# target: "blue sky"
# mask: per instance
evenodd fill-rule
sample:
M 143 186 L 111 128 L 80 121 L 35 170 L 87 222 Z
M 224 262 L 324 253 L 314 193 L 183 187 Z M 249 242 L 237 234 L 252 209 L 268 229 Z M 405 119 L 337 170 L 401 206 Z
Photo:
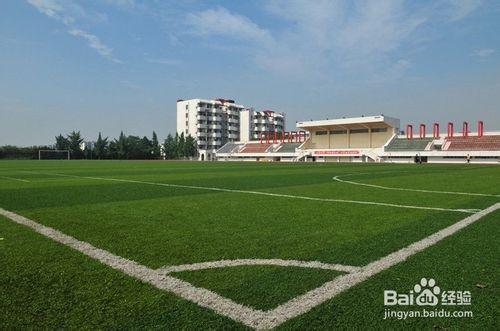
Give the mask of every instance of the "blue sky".
M 122 129 L 129 134 L 150 136 L 154 129 L 163 140 L 167 133 L 175 131 L 175 100 L 179 98 L 231 98 L 244 105 L 286 112 L 288 128 L 293 129 L 295 121 L 382 113 L 401 118 L 402 123 L 425 123 L 455 121 L 457 128 L 465 120 L 475 124 L 477 119 L 485 120 L 485 130 L 500 129 L 500 2 L 475 0 L 395 1 L 314 1 L 304 0 L 234 1 L 46 0 L 3 0 L 0 4 L 0 145 L 11 144 L 27 145 L 53 143 L 55 135 L 79 129 L 87 139 L 94 140 L 100 130 L 106 136 L 116 137 Z

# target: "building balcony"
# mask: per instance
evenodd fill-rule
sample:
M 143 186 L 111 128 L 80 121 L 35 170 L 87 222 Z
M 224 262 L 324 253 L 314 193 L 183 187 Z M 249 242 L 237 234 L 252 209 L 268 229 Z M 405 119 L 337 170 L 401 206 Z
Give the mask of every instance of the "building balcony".
M 240 113 L 240 111 L 238 110 L 228 110 L 226 111 L 228 115 L 239 115 Z

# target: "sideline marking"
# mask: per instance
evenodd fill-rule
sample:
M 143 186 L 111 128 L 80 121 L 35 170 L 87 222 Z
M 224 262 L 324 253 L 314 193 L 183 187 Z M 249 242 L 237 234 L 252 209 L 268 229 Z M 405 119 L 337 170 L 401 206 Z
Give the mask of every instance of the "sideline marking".
M 164 269 L 154 270 L 135 262 L 116 255 L 70 236 L 17 214 L 0 208 L 0 214 L 19 224 L 24 225 L 47 237 L 72 248 L 102 263 L 163 290 L 169 291 L 185 299 L 212 310 L 219 314 L 257 329 L 270 329 L 276 327 L 289 320 L 305 313 L 315 307 L 386 269 L 404 261 L 411 256 L 431 246 L 500 208 L 500 202 L 465 218 L 427 237 L 422 239 L 348 274 L 339 276 L 334 279 L 271 310 L 263 311 L 244 306 L 204 288 L 198 288 L 187 282 L 165 274 Z
M 344 177 L 356 175 L 361 174 L 359 173 L 357 174 L 349 174 L 334 176 L 333 180 L 344 183 L 349 184 L 369 187 L 389 190 L 406 191 L 426 193 L 444 194 L 455 195 L 479 196 L 500 197 L 500 195 L 480 193 L 459 192 L 449 191 L 439 191 L 420 189 L 401 188 L 384 186 L 372 184 L 363 183 L 340 179 L 340 177 Z M 375 172 L 370 174 L 376 174 Z
M 388 203 L 356 200 L 335 199 L 311 197 L 267 192 L 231 189 L 212 187 L 197 186 L 177 184 L 162 183 L 123 179 L 101 177 L 81 176 L 56 173 L 50 173 L 34 172 L 39 174 L 52 175 L 65 177 L 98 180 L 122 182 L 160 186 L 181 188 L 205 190 L 223 192 L 238 193 L 260 195 L 278 197 L 297 199 L 316 201 L 326 202 L 349 203 L 353 204 L 374 205 L 397 208 L 416 209 L 426 210 L 445 211 L 465 213 L 473 214 L 481 210 L 479 209 L 452 209 L 448 208 L 432 207 L 409 205 L 404 205 Z
M 8 180 L 12 180 L 24 182 L 30 182 L 30 181 L 22 179 L 11 177 L 4 176 L 0 176 L 0 178 L 6 179 Z

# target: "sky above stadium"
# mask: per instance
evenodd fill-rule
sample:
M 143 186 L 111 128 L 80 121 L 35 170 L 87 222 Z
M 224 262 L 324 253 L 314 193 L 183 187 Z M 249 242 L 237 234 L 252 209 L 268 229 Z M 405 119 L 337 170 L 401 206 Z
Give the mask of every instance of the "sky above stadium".
M 484 120 L 486 131 L 500 128 L 500 2 L 475 0 L 399 1 L 322 1 L 294 0 L 242 1 L 178 0 L 174 1 L 106 0 L 94 1 L 60 0 L 3 0 L 0 4 L 0 145 L 9 144 L 29 145 L 54 143 L 54 135 L 79 129 L 88 140 L 95 140 L 100 130 L 105 136 L 116 137 L 122 129 L 126 134 L 149 135 L 155 129 L 162 140 L 168 132 L 175 132 L 176 99 L 221 97 L 233 99 L 243 105 L 286 112 L 288 129 L 295 128 L 295 121 L 365 115 L 383 114 L 401 118 L 402 123 L 425 123 L 454 121 L 459 128 L 464 120 L 474 123 L 479 119 Z

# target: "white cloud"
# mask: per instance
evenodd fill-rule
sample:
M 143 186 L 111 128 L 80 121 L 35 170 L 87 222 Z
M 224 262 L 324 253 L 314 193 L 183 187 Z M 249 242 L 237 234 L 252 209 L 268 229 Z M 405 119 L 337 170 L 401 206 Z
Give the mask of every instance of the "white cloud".
M 474 51 L 473 54 L 473 55 L 477 56 L 481 58 L 489 57 L 490 56 L 494 53 L 495 53 L 495 50 L 490 48 L 486 48 L 484 49 L 479 49 Z
M 335 71 L 328 73 L 323 69 L 332 67 L 354 70 L 378 71 L 383 72 L 389 70 L 404 72 L 409 65 L 409 60 L 397 60 L 406 57 L 428 38 L 424 28 L 432 27 L 432 23 L 462 20 L 481 5 L 481 0 L 466 0 L 462 1 L 442 0 L 425 4 L 419 3 L 410 4 L 402 0 L 388 0 L 382 1 L 362 0 L 354 2 L 345 0 L 334 1 L 326 0 L 270 0 L 263 5 L 266 12 L 274 17 L 272 32 L 249 18 L 220 7 L 186 15 L 186 22 L 195 33 L 203 37 L 220 36 L 245 41 L 251 49 L 249 53 L 260 66 L 277 72 L 315 72 L 321 75 L 333 75 Z
M 220 35 L 232 37 L 238 39 L 252 40 L 254 41 L 267 42 L 272 39 L 270 34 L 267 30 L 263 29 L 246 17 L 241 15 L 235 14 L 222 7 L 217 7 L 217 8 L 195 13 L 191 13 L 186 16 L 186 23 L 192 28 L 194 33 L 201 35 Z
M 112 53 L 112 49 L 101 42 L 98 37 L 92 34 L 80 29 L 72 29 L 67 32 L 73 36 L 77 36 L 87 40 L 89 47 L 95 49 L 99 54 L 108 59 L 114 62 L 119 63 L 123 63 L 123 62 L 113 57 Z
M 65 14 L 65 9 L 62 3 L 57 0 L 28 0 L 28 2 L 35 7 L 42 13 L 49 17 L 59 21 L 67 25 L 74 23 L 75 19 L 66 13 Z
M 482 0 L 447 0 L 443 3 L 448 9 L 448 15 L 450 21 L 457 21 L 463 19 L 468 16 L 478 8 L 482 5 Z
M 80 17 L 84 17 L 88 16 L 83 8 L 77 4 L 69 0 L 64 1 L 54 0 L 28 0 L 28 2 L 36 8 L 43 14 L 64 24 L 68 29 L 68 33 L 74 36 L 80 37 L 86 40 L 89 46 L 97 51 L 100 55 L 113 62 L 118 63 L 124 63 L 116 58 L 112 55 L 113 49 L 101 42 L 99 38 L 95 35 L 76 27 L 75 23 L 76 21 L 75 16 Z M 100 17 L 101 20 L 106 15 L 92 15 L 95 17 Z

